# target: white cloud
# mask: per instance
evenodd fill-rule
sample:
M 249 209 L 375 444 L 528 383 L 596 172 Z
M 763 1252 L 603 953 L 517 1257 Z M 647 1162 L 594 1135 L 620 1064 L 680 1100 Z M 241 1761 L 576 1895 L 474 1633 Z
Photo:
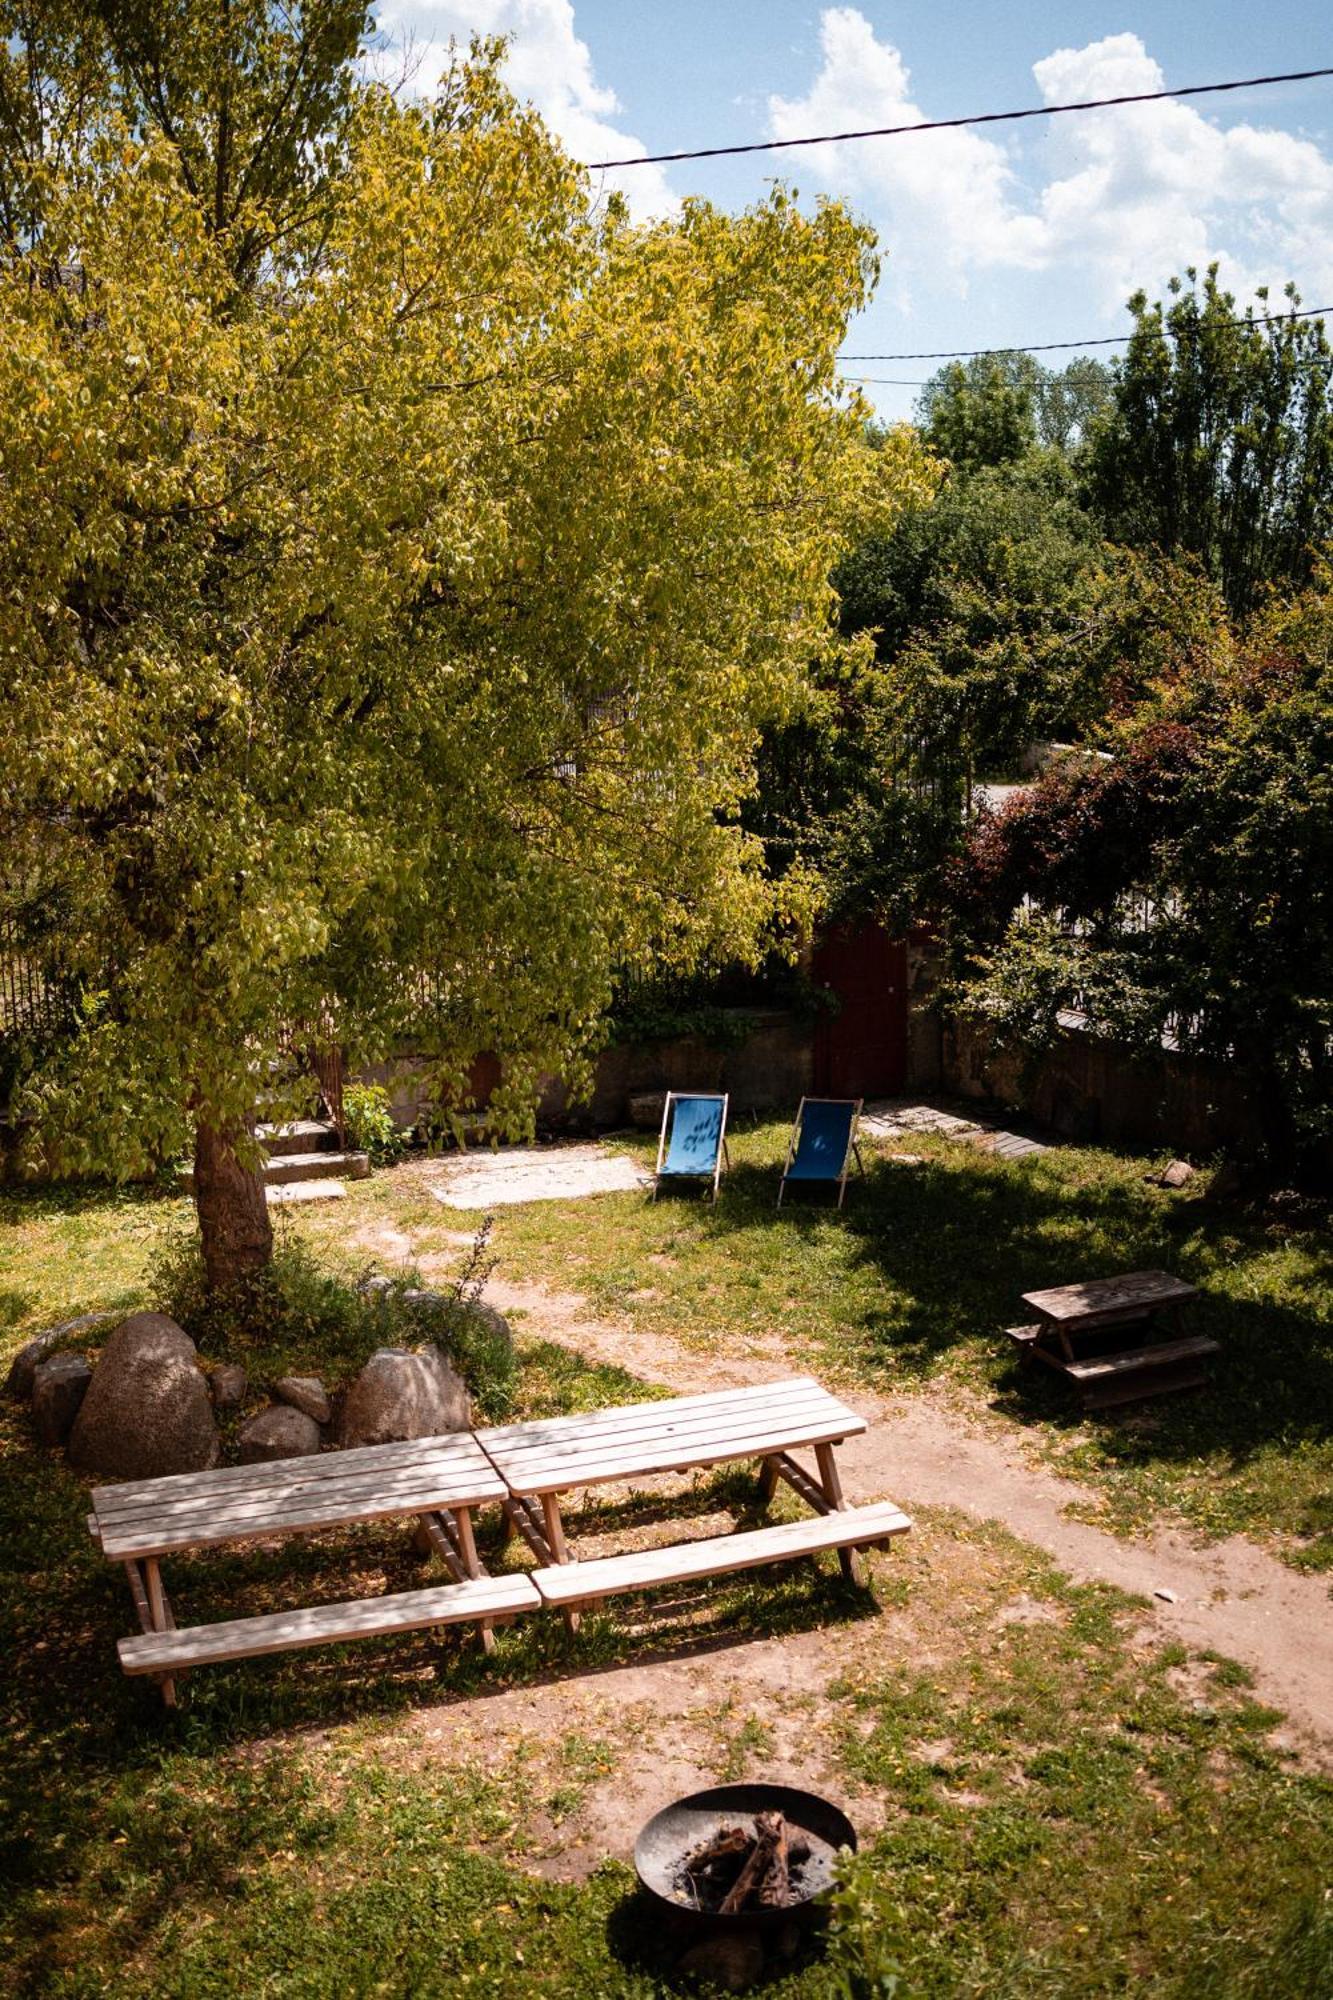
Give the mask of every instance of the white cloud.
M 598 82 L 588 45 L 576 34 L 573 0 L 403 0 L 380 11 L 379 26 L 396 50 L 410 49 L 413 60 L 412 88 L 429 93 L 449 64 L 451 38 L 465 49 L 472 35 L 505 35 L 511 39 L 504 75 L 517 96 L 533 103 L 573 157 L 585 161 L 642 155 L 648 148 L 613 121 L 621 107 L 613 90 Z M 661 169 L 656 166 L 597 176 L 597 185 L 622 188 L 638 215 L 662 214 L 677 204 Z
M 1140 283 L 1153 291 L 1175 272 L 1219 261 L 1224 281 L 1240 295 L 1293 278 L 1318 303 L 1333 289 L 1333 163 L 1315 144 L 1280 130 L 1244 124 L 1224 129 L 1191 103 L 1176 101 L 1083 113 L 1050 121 L 1031 155 L 1038 173 L 1019 150 L 1021 127 L 1004 140 L 962 130 L 813 150 L 804 156 L 820 179 L 868 208 L 888 252 L 887 289 L 901 304 L 904 287 L 941 285 L 965 293 L 969 279 L 1002 270 L 1058 273 L 1108 311 Z M 909 123 L 926 116 L 911 98 L 906 63 L 854 6 L 825 9 L 821 21 L 821 66 L 805 99 L 769 101 L 772 135 Z M 1161 89 L 1166 79 L 1138 36 L 1126 32 L 1076 49 L 1060 49 L 1034 64 L 1034 77 L 1047 104 Z
M 791 170 L 799 174 L 807 162 L 821 180 L 867 203 L 891 255 L 890 282 L 897 290 L 901 277 L 944 272 L 958 290 L 966 290 L 968 274 L 995 264 L 1030 266 L 1040 260 L 1040 226 L 1016 206 L 1016 179 L 1002 146 L 971 131 L 950 131 L 903 139 L 866 140 L 843 146 L 814 148 L 790 159 Z M 772 136 L 786 139 L 821 131 L 899 125 L 925 121 L 926 115 L 910 97 L 908 68 L 896 46 L 878 40 L 870 23 L 855 7 L 836 7 L 822 13 L 820 35 L 822 66 L 807 96 L 799 101 L 769 99 Z

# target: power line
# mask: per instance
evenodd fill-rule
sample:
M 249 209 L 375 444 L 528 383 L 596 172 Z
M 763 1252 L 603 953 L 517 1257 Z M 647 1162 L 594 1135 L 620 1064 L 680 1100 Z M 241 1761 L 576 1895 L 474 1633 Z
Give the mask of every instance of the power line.
M 1131 332 L 1124 335 L 1037 343 L 1021 346 L 998 346 L 969 350 L 909 351 L 873 354 L 845 354 L 838 357 L 844 361 L 860 363 L 927 359 L 934 360 L 961 359 L 1039 353 L 1051 351 L 1125 344 L 1134 337 Z M 1259 326 L 1320 317 L 1333 313 L 1333 305 L 1316 308 L 1240 317 L 1227 321 L 1227 325 L 1236 327 Z
M 879 128 L 869 128 L 795 138 L 733 144 L 606 160 L 589 164 L 589 172 L 759 153 L 872 138 L 902 136 L 909 134 L 1051 117 L 1066 113 L 1185 98 L 1333 76 L 1332 66 L 1297 72 L 1283 73 L 1249 78 L 999 112 L 992 112 Z

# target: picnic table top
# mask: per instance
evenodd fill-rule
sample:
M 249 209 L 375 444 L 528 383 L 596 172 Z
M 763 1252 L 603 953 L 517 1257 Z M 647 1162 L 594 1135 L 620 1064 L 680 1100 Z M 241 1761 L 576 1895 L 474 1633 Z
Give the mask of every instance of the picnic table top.
M 1024 1303 L 1048 1321 L 1067 1324 L 1136 1314 L 1163 1306 L 1182 1303 L 1197 1296 L 1197 1287 L 1161 1270 L 1146 1270 L 1022 1294 Z
M 95 1488 L 91 1497 L 102 1552 L 113 1560 L 132 1560 L 253 1537 L 294 1533 L 393 1516 L 475 1505 L 505 1497 L 505 1484 L 469 1431 L 435 1437 Z
M 810 1377 L 799 1377 L 776 1383 L 635 1404 L 480 1431 L 477 1439 L 513 1493 L 535 1495 L 653 1472 L 669 1472 L 741 1458 L 759 1457 L 797 1446 L 833 1443 L 866 1430 L 866 1422 Z

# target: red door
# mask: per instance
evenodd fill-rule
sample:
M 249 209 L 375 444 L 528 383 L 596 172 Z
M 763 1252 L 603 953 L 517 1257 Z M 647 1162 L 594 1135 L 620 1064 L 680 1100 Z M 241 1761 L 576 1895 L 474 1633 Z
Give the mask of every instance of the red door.
M 814 1088 L 817 1093 L 833 1096 L 870 1098 L 896 1095 L 905 1089 L 907 1062 L 907 972 L 905 943 L 893 940 L 877 925 L 834 926 L 818 940 L 813 954 L 812 975 L 816 984 L 828 987 L 839 1004 L 819 1021 L 814 1042 Z

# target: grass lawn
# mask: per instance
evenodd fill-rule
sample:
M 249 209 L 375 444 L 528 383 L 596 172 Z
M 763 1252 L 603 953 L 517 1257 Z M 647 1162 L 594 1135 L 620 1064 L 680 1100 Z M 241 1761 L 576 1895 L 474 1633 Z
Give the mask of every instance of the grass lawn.
M 659 1929 L 616 1860 L 572 1882 L 551 1869 L 580 1838 L 601 1854 L 605 1805 L 684 1742 L 707 1775 L 748 1774 L 785 1741 L 816 1745 L 823 1775 L 863 1832 L 824 1956 L 796 1957 L 767 1990 L 792 1997 L 1146 1995 L 1192 2000 L 1333 1994 L 1333 1786 L 1295 1768 L 1234 1665 L 1153 1639 L 1137 1606 L 1103 1587 L 1076 1586 L 1006 1533 L 936 1513 L 872 1566 L 880 1617 L 827 1560 L 642 1604 L 611 1604 L 570 1640 L 555 1620 L 526 1620 L 503 1634 L 489 1664 L 466 1636 L 427 1634 L 198 1672 L 173 1719 L 116 1670 L 112 1641 L 132 1624 L 127 1591 L 83 1531 L 86 1494 L 10 1405 L 0 1411 L 0 1641 L 4 1648 L 0 1959 L 8 1991 L 47 1995 L 626 1995 L 673 1991 Z M 1205 1528 L 1272 1532 L 1305 1561 L 1328 1559 L 1330 1536 L 1328 1245 L 1143 1186 L 1145 1162 L 1066 1149 L 1012 1165 L 933 1141 L 920 1168 L 877 1161 L 839 1219 L 808 1206 L 772 1213 L 779 1128 L 738 1133 L 720 1207 L 618 1196 L 499 1212 L 495 1243 L 507 1272 L 582 1293 L 606 1317 L 711 1343 L 776 1332 L 826 1374 L 998 1403 L 1000 1420 L 1052 1436 L 1123 1521 L 1171 1509 Z M 1227 1348 L 1216 1391 L 1111 1426 L 1074 1423 L 1044 1383 L 1020 1381 L 994 1336 L 1030 1286 L 1155 1262 L 1203 1284 L 1197 1319 Z M 173 1198 L 36 1191 L 0 1196 L 0 1356 L 53 1318 L 143 1301 L 147 1262 L 188 1213 Z M 177 1611 L 203 1620 L 310 1598 L 409 1588 L 429 1574 L 391 1527 L 171 1565 Z M 409 1165 L 288 1222 L 344 1270 L 368 1263 L 372 1233 L 391 1230 L 433 1269 L 461 1256 L 465 1219 L 433 1202 Z M 532 1339 L 522 1345 L 518 1408 L 545 1413 L 643 1393 L 629 1376 Z M 713 1661 L 683 1711 L 598 1697 L 620 1668 Z M 637 1528 L 639 1500 L 608 1495 L 570 1523 L 580 1540 Z M 687 1489 L 687 1513 L 745 1515 L 752 1491 L 732 1474 Z M 713 1695 L 713 1681 L 778 1639 L 779 1662 L 743 1699 Z M 506 1730 L 496 1719 L 506 1689 L 547 1720 Z M 482 1560 L 520 1561 L 488 1531 Z
M 716 1209 L 689 1194 L 649 1203 L 635 1195 L 497 1209 L 493 1245 L 505 1274 L 584 1295 L 596 1315 L 714 1347 L 778 1334 L 789 1351 L 826 1377 L 895 1392 L 925 1389 L 989 1409 L 1064 1472 L 1100 1490 L 1099 1522 L 1126 1533 L 1172 1517 L 1211 1537 L 1240 1531 L 1268 1539 L 1299 1568 L 1333 1567 L 1333 1238 L 1328 1231 L 1208 1202 L 1200 1192 L 1159 1190 L 1144 1179 L 1160 1162 L 1100 1149 L 1059 1148 L 1010 1162 L 953 1142 L 913 1137 L 921 1166 L 895 1165 L 886 1149 L 867 1149 L 868 1180 L 851 1187 L 841 1215 L 819 1194 L 773 1207 L 787 1127 L 771 1123 L 731 1134 L 732 1170 Z M 1196 1283 L 1204 1295 L 1189 1310 L 1189 1325 L 1221 1342 L 1211 1389 L 1087 1419 L 1074 1409 L 1062 1382 L 1019 1367 L 1001 1330 L 1023 1316 L 1022 1292 L 1120 1271 L 1162 1266 Z M 422 1256 L 445 1249 L 468 1218 L 431 1200 L 411 1167 L 362 1185 L 339 1210 L 300 1219 L 328 1256 L 367 1256 L 345 1248 L 352 1217 L 397 1225 Z M 651 1165 L 651 1143 L 636 1150 Z

